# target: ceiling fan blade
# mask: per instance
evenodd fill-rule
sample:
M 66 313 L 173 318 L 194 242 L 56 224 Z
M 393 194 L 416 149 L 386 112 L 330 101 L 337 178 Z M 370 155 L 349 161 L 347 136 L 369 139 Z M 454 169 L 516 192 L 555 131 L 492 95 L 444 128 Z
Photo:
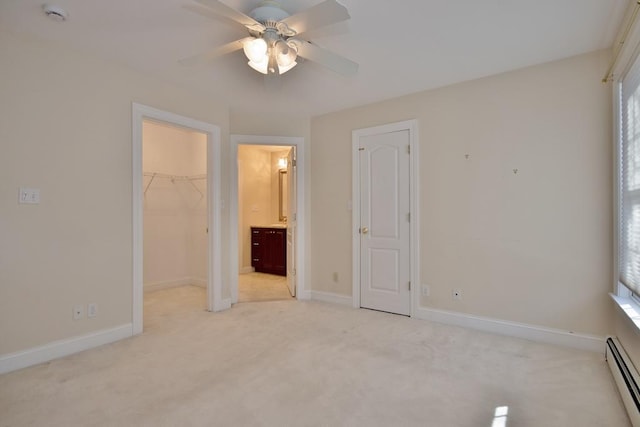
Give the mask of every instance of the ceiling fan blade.
M 253 37 L 246 37 L 223 45 L 204 53 L 178 60 L 182 65 L 189 66 L 199 65 L 208 63 L 219 57 L 233 52 L 242 49 L 245 42 L 253 39 Z
M 289 28 L 295 30 L 297 34 L 301 34 L 312 29 L 328 25 L 347 20 L 350 16 L 346 8 L 335 0 L 327 0 L 297 14 L 288 17 L 281 21 L 286 24 Z
M 207 7 L 210 11 L 217 15 L 230 19 L 250 29 L 253 29 L 257 31 L 264 31 L 265 27 L 260 23 L 252 18 L 230 7 L 218 0 L 194 0 L 202 5 Z M 188 8 L 191 10 L 200 13 L 196 8 Z
M 298 50 L 298 56 L 317 63 L 326 67 L 337 73 L 347 76 L 352 76 L 356 74 L 358 70 L 358 64 L 350 60 L 332 52 L 305 41 L 296 40 L 294 42 Z

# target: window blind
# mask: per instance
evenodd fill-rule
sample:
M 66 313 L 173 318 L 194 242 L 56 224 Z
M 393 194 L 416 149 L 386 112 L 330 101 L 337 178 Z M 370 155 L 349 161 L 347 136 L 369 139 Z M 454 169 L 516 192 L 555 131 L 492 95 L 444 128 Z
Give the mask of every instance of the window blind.
M 618 208 L 619 216 L 619 247 L 618 253 L 620 282 L 636 293 L 640 294 L 640 60 L 636 60 L 623 79 L 620 88 L 620 132 L 619 161 L 619 204 Z

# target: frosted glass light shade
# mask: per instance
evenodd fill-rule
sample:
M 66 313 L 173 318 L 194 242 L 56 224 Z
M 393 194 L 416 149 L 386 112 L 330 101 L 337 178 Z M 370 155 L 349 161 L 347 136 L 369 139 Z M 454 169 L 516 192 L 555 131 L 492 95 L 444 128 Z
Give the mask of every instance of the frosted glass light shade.
M 255 70 L 261 73 L 266 75 L 267 74 L 268 62 L 268 58 L 266 55 L 263 60 L 259 62 L 251 61 L 248 62 L 248 65 Z
M 297 52 L 295 48 L 290 46 L 284 41 L 280 41 L 276 43 L 276 57 L 279 67 L 287 67 L 291 64 L 295 62 L 297 57 Z
M 279 65 L 278 67 L 280 75 L 281 74 L 283 74 L 295 67 L 298 64 L 295 61 L 290 64 L 286 66 Z
M 243 49 L 246 56 L 250 61 L 250 62 L 259 63 L 267 58 L 267 43 L 261 38 L 254 38 L 254 39 L 244 43 Z

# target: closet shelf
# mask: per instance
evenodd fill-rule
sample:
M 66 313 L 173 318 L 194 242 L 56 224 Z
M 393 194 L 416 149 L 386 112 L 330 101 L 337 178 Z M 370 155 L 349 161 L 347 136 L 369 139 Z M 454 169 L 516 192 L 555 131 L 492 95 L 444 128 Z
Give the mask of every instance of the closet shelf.
M 146 186 L 144 190 L 144 195 L 146 195 L 147 191 L 153 182 L 155 178 L 163 178 L 170 179 L 173 184 L 176 181 L 186 181 L 190 183 L 196 191 L 200 194 L 201 198 L 205 196 L 200 189 L 192 181 L 207 179 L 207 174 L 191 175 L 188 176 L 184 175 L 175 175 L 167 174 L 156 172 L 143 172 L 143 176 L 151 177 L 150 181 Z

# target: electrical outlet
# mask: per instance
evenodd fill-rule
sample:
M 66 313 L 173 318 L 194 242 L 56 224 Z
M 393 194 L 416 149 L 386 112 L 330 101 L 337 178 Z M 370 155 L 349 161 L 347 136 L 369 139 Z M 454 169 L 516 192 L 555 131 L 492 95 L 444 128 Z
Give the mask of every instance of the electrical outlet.
M 79 320 L 83 318 L 84 314 L 84 310 L 83 305 L 75 305 L 73 308 L 73 320 Z
M 421 287 L 422 292 L 422 296 L 428 297 L 430 294 L 430 292 L 429 285 L 425 284 L 422 284 L 422 289 Z
M 89 318 L 93 318 L 97 316 L 97 304 L 95 303 L 89 303 L 87 307 L 87 317 Z
M 452 296 L 453 300 L 462 300 L 462 291 L 458 289 L 454 289 L 452 292 Z

